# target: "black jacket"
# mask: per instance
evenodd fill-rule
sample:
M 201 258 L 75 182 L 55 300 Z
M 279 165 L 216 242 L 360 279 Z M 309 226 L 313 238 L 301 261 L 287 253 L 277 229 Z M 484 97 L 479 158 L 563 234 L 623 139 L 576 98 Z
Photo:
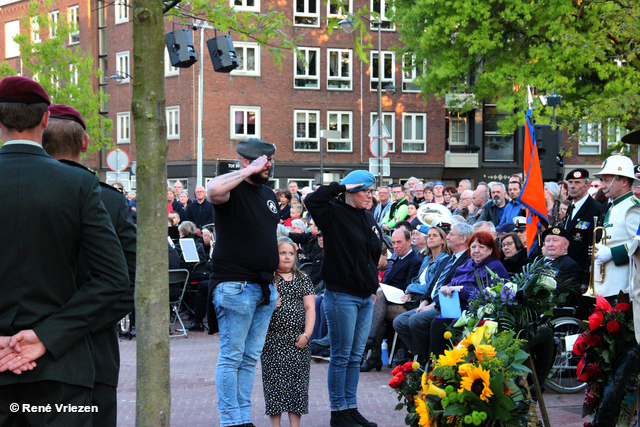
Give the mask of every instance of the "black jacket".
M 200 229 L 205 225 L 209 224 L 214 222 L 213 206 L 206 198 L 200 206 L 197 201 L 187 206 L 185 215 L 185 219 L 194 223 L 195 223 L 197 228 Z
M 573 219 L 570 219 L 570 212 L 567 212 L 567 216 L 565 220 L 564 227 L 568 232 L 570 236 L 569 241 L 568 255 L 578 264 L 581 270 L 579 279 L 581 284 L 588 283 L 589 277 L 589 270 L 591 259 L 588 248 L 592 245 L 594 224 L 593 217 L 598 217 L 602 212 L 604 206 L 588 195 L 587 199 L 575 215 Z
M 382 245 L 381 231 L 370 212 L 364 209 L 357 209 L 336 198 L 341 193 L 345 192 L 346 187 L 335 182 L 327 186 L 323 186 L 306 197 L 305 203 L 310 213 L 324 236 L 325 254 L 321 275 L 326 285 L 327 290 L 345 293 L 365 298 L 375 293 L 378 287 L 377 265 L 380 257 Z
M 483 212 L 482 212 L 478 221 L 489 221 L 493 223 L 496 227 L 500 224 L 501 220 L 501 216 L 498 211 L 498 207 L 494 204 L 493 200 L 489 200 L 483 207 Z M 504 209 L 503 212 L 504 215 Z M 505 206 L 506 208 L 506 203 Z

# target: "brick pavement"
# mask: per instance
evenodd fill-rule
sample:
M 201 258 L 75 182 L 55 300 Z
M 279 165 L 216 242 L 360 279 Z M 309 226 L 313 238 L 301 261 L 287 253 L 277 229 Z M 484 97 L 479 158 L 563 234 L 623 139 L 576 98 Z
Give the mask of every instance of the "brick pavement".
M 215 368 L 218 353 L 219 341 L 218 335 L 211 336 L 201 332 L 191 332 L 188 339 L 182 338 L 171 338 L 171 377 L 172 399 L 171 425 L 178 427 L 220 426 L 216 409 Z M 358 394 L 361 412 L 382 427 L 399 427 L 404 425 L 404 414 L 394 410 L 397 400 L 395 393 L 387 386 L 391 370 L 385 367 L 379 372 L 361 373 Z M 135 339 L 131 341 L 126 340 L 120 341 L 121 359 L 121 369 L 118 396 L 119 413 L 118 418 L 118 425 L 124 427 L 135 426 L 135 351 L 136 345 Z M 302 417 L 302 425 L 306 427 L 329 427 L 328 394 L 326 384 L 328 364 L 312 362 L 311 370 L 309 414 Z M 547 391 L 544 396 L 548 408 L 552 427 L 582 427 L 585 420 L 580 418 L 583 393 L 571 395 L 558 395 Z M 254 386 L 252 420 L 257 427 L 269 427 L 269 420 L 264 414 L 264 405 L 260 369 L 258 364 Z M 282 426 L 289 426 L 288 421 L 284 415 Z

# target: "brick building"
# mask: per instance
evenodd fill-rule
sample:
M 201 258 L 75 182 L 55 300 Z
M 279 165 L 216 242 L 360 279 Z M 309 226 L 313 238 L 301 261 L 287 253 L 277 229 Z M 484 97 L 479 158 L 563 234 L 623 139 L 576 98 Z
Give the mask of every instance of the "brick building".
M 227 171 L 237 160 L 235 146 L 239 140 L 254 136 L 277 144 L 273 187 L 285 187 L 288 180 L 296 180 L 301 187 L 320 180 L 321 143 L 325 182 L 336 180 L 354 168 L 368 168 L 371 127 L 377 115 L 377 49 L 369 52 L 370 64 L 362 63 L 355 54 L 353 34 L 337 31 L 328 36 L 325 18 L 338 12 L 321 0 L 233 0 L 237 8 L 259 11 L 272 5 L 282 10 L 293 23 L 288 32 L 293 37 L 301 36 L 300 47 L 306 59 L 306 66 L 289 51 L 280 67 L 274 64 L 268 49 L 251 42 L 241 42 L 232 34 L 241 67 L 228 74 L 214 72 L 208 53 L 204 52 L 204 93 L 203 124 L 203 175 L 205 180 Z M 497 123 L 502 115 L 490 104 L 461 116 L 446 109 L 447 100 L 425 99 L 412 80 L 420 71 L 403 69 L 403 63 L 411 59 L 399 57 L 392 49 L 399 41 L 399 35 L 388 21 L 383 21 L 381 34 L 384 63 L 383 87 L 393 84 L 395 92 L 384 91 L 382 102 L 383 120 L 391 135 L 389 139 L 391 170 L 387 181 L 405 180 L 411 176 L 429 180 L 442 179 L 451 184 L 465 177 L 474 180 L 505 180 L 510 174 L 522 171 L 522 149 L 515 134 L 504 137 L 497 132 Z M 132 160 L 136 158 L 135 139 L 131 114 L 131 81 L 133 68 L 131 11 L 125 0 L 110 2 L 102 0 L 58 0 L 50 10 L 52 19 L 70 19 L 78 23 L 79 31 L 69 42 L 94 53 L 97 67 L 103 68 L 103 76 L 96 85 L 111 96 L 100 111 L 113 120 L 113 139 L 116 147 L 127 152 Z M 181 180 L 192 191 L 196 184 L 197 129 L 198 123 L 198 62 L 190 68 L 172 68 L 165 51 L 165 81 L 169 148 L 168 175 L 170 181 Z M 21 70 L 19 53 L 11 39 L 23 24 L 18 20 L 28 12 L 28 1 L 0 0 L 1 39 L 5 44 L 0 54 L 16 69 Z M 572 147 L 573 157 L 564 159 L 568 167 L 592 163 L 597 169 L 606 142 L 593 140 L 579 146 L 577 141 L 569 141 L 564 146 Z M 99 169 L 111 181 L 117 178 L 108 172 L 105 151 L 87 159 L 87 163 Z M 320 129 L 339 130 L 342 138 L 325 140 L 320 138 Z M 135 177 L 128 168 L 118 179 L 135 188 Z M 200 35 L 199 30 L 192 32 L 196 51 L 200 57 Z M 378 11 L 384 2 L 372 0 L 368 7 Z M 371 24 L 372 43 L 377 46 L 377 27 Z M 214 37 L 214 29 L 205 29 L 204 40 Z M 350 5 L 357 10 L 366 4 L 360 1 Z M 175 25 L 167 20 L 165 30 L 170 32 Z

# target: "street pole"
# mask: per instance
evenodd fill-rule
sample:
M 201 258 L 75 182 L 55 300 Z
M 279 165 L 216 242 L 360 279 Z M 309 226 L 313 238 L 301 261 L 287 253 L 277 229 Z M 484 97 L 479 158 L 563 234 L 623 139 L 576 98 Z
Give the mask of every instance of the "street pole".
M 323 157 L 323 145 L 326 140 L 323 135 L 323 129 L 321 125 L 320 127 L 320 180 L 319 184 L 322 185 L 324 184 L 324 176 Z
M 198 116 L 197 139 L 197 173 L 196 186 L 200 186 L 204 185 L 203 180 L 203 91 L 204 93 L 203 85 L 204 41 L 204 29 L 212 29 L 213 27 L 204 22 L 198 20 L 191 25 L 200 29 L 200 49 L 199 66 L 198 89 Z
M 378 170 L 379 174 L 378 181 L 379 179 L 378 188 L 383 186 L 383 142 L 382 102 L 382 92 L 383 66 L 383 59 L 381 37 L 381 30 L 382 20 L 380 17 L 378 20 L 378 73 L 379 77 L 378 86 L 377 110 L 378 122 Z

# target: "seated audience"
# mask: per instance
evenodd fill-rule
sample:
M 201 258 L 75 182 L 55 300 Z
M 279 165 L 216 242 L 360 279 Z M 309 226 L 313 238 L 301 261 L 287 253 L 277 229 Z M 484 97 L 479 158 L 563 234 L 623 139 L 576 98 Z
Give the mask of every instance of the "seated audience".
M 510 276 L 514 274 L 521 273 L 524 266 L 528 264 L 532 261 L 527 255 L 527 250 L 520 239 L 517 233 L 512 231 L 504 235 L 501 240 L 501 244 L 502 252 L 504 256 L 502 261 L 505 268 Z

